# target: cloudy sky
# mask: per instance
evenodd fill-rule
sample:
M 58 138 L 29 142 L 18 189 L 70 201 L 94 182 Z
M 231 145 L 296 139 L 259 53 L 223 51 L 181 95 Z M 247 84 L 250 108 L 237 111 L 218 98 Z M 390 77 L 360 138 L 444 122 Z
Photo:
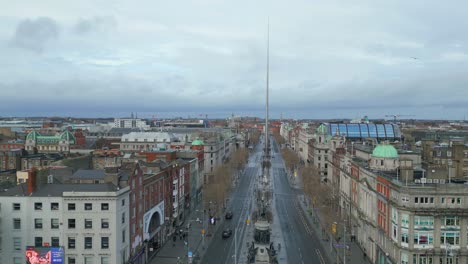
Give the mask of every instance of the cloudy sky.
M 271 110 L 274 117 L 319 118 L 352 118 L 365 115 L 375 119 L 390 114 L 414 115 L 412 118 L 462 119 L 468 112 L 468 1 L 324 1 L 302 0 L 277 1 L 251 0 L 219 1 L 214 0 L 132 1 L 83 0 L 79 1 L 45 0 L 38 1 L 16 0 L 3 3 L 0 12 L 0 116 L 48 115 L 73 116 L 120 116 L 139 111 L 140 116 L 194 116 L 207 114 L 211 117 L 222 117 L 232 113 L 239 115 L 262 115 L 264 103 L 267 25 L 268 17 L 270 21 L 270 70 Z

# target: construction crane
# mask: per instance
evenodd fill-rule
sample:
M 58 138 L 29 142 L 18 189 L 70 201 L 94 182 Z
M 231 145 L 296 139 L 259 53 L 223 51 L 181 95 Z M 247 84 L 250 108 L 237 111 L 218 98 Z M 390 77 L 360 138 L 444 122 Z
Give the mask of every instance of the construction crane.
M 397 118 L 404 117 L 415 116 L 413 115 L 405 115 L 397 114 L 393 114 L 391 115 L 385 115 L 385 117 L 393 117 L 395 124 L 397 120 Z

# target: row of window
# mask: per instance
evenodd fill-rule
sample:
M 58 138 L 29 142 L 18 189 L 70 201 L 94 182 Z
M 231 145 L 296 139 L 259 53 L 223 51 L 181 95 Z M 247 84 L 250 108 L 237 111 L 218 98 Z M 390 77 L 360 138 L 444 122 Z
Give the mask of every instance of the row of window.
M 432 216 L 414 216 L 414 225 L 415 227 L 420 226 L 426 226 L 433 227 L 434 223 L 434 217 Z M 446 216 L 442 218 L 441 219 L 441 225 L 444 226 L 459 226 L 461 218 L 457 216 Z M 409 223 L 409 215 L 407 214 L 401 214 L 401 223 L 402 227 L 408 227 Z M 395 223 L 397 215 L 396 214 L 392 214 L 392 219 Z
M 37 229 L 42 229 L 43 227 L 43 219 L 41 218 L 35 218 L 34 221 L 34 228 Z M 14 218 L 13 221 L 13 230 L 17 230 L 21 229 L 21 219 L 19 218 Z M 59 229 L 59 219 L 55 218 L 53 218 L 49 220 L 51 224 L 50 227 L 52 229 Z M 84 224 L 84 228 L 87 229 L 91 229 L 93 225 L 92 219 L 85 219 Z M 68 219 L 68 229 L 72 229 L 76 228 L 76 219 Z M 106 229 L 110 228 L 109 227 L 109 219 L 101 219 L 101 228 Z
M 93 247 L 93 237 L 84 237 L 84 249 L 92 249 Z M 68 237 L 68 249 L 76 249 L 76 238 L 74 237 Z M 108 249 L 109 247 L 109 237 L 101 237 L 101 249 Z
M 95 264 L 93 256 L 84 256 L 84 264 Z M 109 264 L 109 257 L 107 256 L 100 256 L 100 264 Z M 71 256 L 67 258 L 68 262 L 66 263 L 71 264 L 77 264 L 76 257 L 74 257 Z
M 43 203 L 39 202 L 35 202 L 37 203 L 34 203 L 34 209 L 37 211 L 41 211 L 43 208 Z M 59 203 L 53 202 L 54 203 L 50 203 L 50 210 L 59 210 Z M 93 204 L 91 203 L 85 203 L 84 206 L 84 210 L 88 211 L 92 210 Z M 19 203 L 13 203 L 13 211 L 17 211 L 21 210 L 21 204 Z M 74 203 L 68 203 L 68 211 L 72 211 L 76 210 L 76 204 Z M 109 204 L 107 203 L 101 203 L 101 210 L 104 211 L 108 211 L 109 209 Z M 124 200 L 122 200 L 122 205 L 124 205 Z
M 18 251 L 23 249 L 22 245 L 21 238 L 17 237 L 13 237 L 13 248 Z M 84 249 L 92 249 L 93 247 L 93 237 L 85 237 L 84 240 Z M 74 237 L 68 237 L 68 249 L 76 249 L 76 238 Z M 109 247 L 109 237 L 101 237 L 101 249 L 108 249 Z M 60 241 L 59 237 L 51 237 L 50 241 L 51 241 L 50 245 L 53 247 L 60 247 Z M 35 247 L 42 247 L 44 244 L 43 237 L 34 237 L 34 241 Z
M 433 245 L 434 236 L 432 231 L 415 231 L 413 237 L 413 241 L 415 245 Z M 441 232 L 440 239 L 440 246 L 449 245 L 460 245 L 460 232 L 455 232 L 451 231 L 449 232 Z M 402 229 L 401 238 L 401 243 L 408 243 L 408 229 Z M 396 237 L 396 233 L 394 230 L 394 238 Z

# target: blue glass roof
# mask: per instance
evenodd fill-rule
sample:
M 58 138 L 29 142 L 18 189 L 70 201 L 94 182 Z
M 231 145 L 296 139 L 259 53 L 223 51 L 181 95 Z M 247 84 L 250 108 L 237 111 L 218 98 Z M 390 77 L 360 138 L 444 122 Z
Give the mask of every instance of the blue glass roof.
M 328 128 L 328 134 L 331 135 L 336 135 L 336 134 L 345 136 L 350 139 L 355 138 L 355 139 L 360 138 L 360 139 L 365 138 L 392 139 L 400 139 L 401 135 L 399 128 L 396 124 L 344 124 L 331 123 L 327 124 Z

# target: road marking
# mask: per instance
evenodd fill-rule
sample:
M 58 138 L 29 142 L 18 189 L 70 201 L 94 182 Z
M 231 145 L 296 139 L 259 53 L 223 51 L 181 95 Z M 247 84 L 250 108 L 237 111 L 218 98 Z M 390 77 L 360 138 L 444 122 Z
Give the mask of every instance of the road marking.
M 326 264 L 322 255 L 319 249 L 315 249 L 316 253 L 317 254 L 319 258 L 320 264 Z

